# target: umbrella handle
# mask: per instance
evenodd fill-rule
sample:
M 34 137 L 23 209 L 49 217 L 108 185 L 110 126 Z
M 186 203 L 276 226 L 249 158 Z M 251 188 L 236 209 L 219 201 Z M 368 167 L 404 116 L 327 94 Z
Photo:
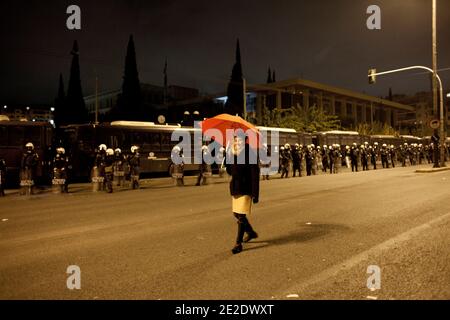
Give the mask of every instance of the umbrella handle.
M 226 156 L 228 152 L 228 150 L 230 146 L 230 141 L 228 141 L 227 144 L 225 151 L 225 155 L 222 161 L 221 168 L 222 170 L 224 165 L 224 164 L 226 157 Z

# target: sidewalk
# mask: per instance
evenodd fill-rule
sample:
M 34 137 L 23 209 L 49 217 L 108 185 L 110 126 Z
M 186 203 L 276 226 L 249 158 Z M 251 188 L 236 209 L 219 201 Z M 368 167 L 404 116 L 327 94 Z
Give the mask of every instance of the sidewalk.
M 437 172 L 446 171 L 450 170 L 450 167 L 442 167 L 440 168 L 432 168 L 422 169 L 418 169 L 414 172 L 419 173 L 432 173 Z

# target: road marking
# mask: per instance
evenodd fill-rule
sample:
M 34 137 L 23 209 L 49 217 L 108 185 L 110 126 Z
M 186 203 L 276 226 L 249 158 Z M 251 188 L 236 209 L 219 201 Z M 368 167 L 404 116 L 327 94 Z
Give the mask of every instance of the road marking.
M 350 269 L 362 262 L 368 260 L 370 256 L 377 255 L 381 252 L 396 247 L 401 243 L 410 240 L 426 230 L 433 228 L 433 226 L 450 218 L 450 212 L 428 222 L 413 228 L 383 242 L 363 252 L 353 256 L 350 258 L 323 271 L 302 283 L 291 287 L 287 290 L 285 290 L 283 296 L 286 296 L 286 293 L 298 292 L 298 293 L 306 291 L 306 288 L 312 285 L 323 281 L 332 277 L 335 277 L 342 271 Z

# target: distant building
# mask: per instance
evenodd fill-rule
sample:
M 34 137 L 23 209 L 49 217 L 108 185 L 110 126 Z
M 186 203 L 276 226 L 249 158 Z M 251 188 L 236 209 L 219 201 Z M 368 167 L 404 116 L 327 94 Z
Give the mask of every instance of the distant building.
M 393 95 L 392 100 L 397 102 L 415 107 L 415 113 L 410 113 L 403 115 L 400 123 L 402 127 L 402 131 L 406 130 L 407 133 L 425 136 L 431 135 L 432 131 L 427 124 L 433 119 L 437 119 L 433 106 L 432 91 L 427 92 L 419 92 L 413 95 Z M 450 126 L 450 99 L 446 98 L 446 92 L 444 92 L 444 109 L 447 127 Z
M 26 120 L 29 121 L 46 122 L 50 122 L 53 124 L 54 117 L 52 112 L 54 111 L 53 106 L 47 105 L 3 105 L 1 110 L 1 114 L 5 115 L 12 121 L 22 121 Z
M 258 85 L 248 85 L 248 90 L 256 93 L 256 118 L 258 123 L 262 123 L 263 110 L 266 106 L 269 109 L 277 108 L 284 109 L 296 106 L 303 108 L 308 108 L 316 106 L 331 115 L 336 115 L 340 120 L 342 126 L 349 129 L 353 129 L 360 123 L 370 123 L 377 122 L 386 123 L 395 128 L 399 127 L 401 116 L 404 113 L 414 113 L 416 109 L 412 106 L 361 93 L 299 78 Z

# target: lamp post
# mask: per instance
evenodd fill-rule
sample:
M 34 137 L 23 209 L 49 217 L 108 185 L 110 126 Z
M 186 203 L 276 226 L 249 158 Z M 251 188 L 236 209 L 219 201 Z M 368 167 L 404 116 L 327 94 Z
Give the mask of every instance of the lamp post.
M 370 85 L 371 84 L 376 82 L 376 76 L 406 71 L 414 69 L 420 69 L 425 70 L 432 73 L 437 80 L 438 80 L 440 92 L 440 123 L 440 159 L 441 157 L 440 166 L 445 168 L 445 130 L 444 115 L 443 92 L 443 87 L 441 79 L 437 73 L 431 69 L 427 67 L 423 66 L 412 66 L 409 67 L 398 69 L 381 72 L 377 72 L 376 69 L 369 69 L 368 76 Z

